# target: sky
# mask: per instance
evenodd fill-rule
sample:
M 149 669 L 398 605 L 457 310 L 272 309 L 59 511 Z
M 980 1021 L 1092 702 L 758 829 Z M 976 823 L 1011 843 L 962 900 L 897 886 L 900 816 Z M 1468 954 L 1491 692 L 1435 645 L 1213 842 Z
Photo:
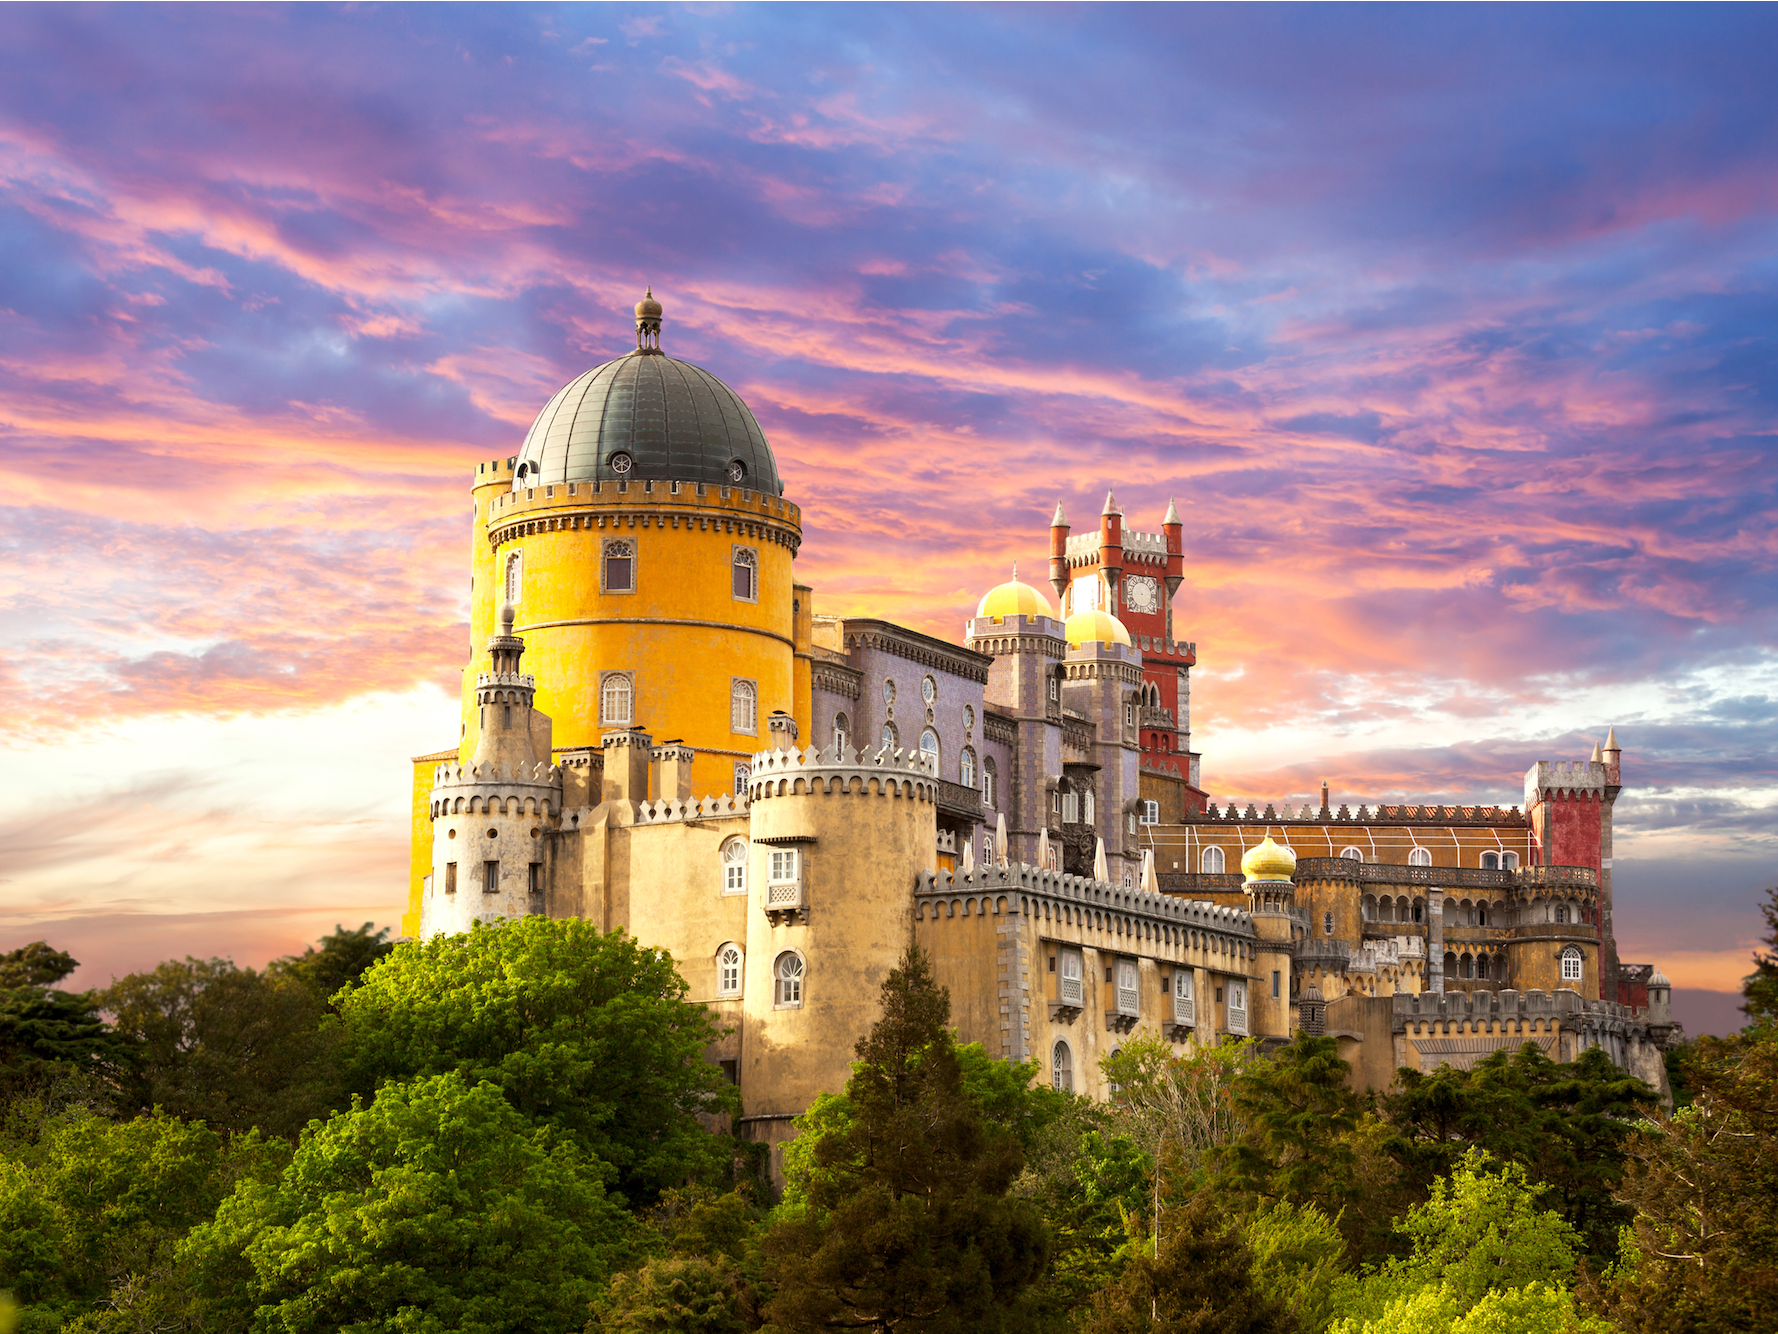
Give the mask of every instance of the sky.
M 663 347 L 734 385 L 759 417 L 806 527 L 797 569 L 824 613 L 883 615 L 948 638 L 1015 560 L 1040 572 L 1057 498 L 1080 526 L 1114 486 L 1131 527 L 1153 531 L 1176 497 L 1188 546 L 1175 629 L 1198 645 L 1193 736 L 1213 799 L 1429 800 L 1517 804 L 1532 760 L 1585 757 L 1612 724 L 1624 749 L 1615 856 L 1620 954 L 1663 965 L 1691 1027 L 1725 1032 L 1778 866 L 1778 82 L 1778 8 L 1689 6 L 534 6 L 0 7 L 0 453 L 5 465 L 0 691 L 10 725 L 0 787 L 0 949 L 44 937 L 82 958 L 81 985 L 189 952 L 258 965 L 341 923 L 395 923 L 404 898 L 409 757 L 450 745 L 467 642 L 468 485 L 475 461 L 513 454 L 540 405 L 569 377 L 634 345 L 630 308 L 648 283 L 666 308 Z

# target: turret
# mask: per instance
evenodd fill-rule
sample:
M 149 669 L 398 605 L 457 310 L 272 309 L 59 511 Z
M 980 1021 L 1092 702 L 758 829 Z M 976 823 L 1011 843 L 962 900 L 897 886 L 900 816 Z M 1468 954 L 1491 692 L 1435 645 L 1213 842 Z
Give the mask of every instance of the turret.
M 1652 1025 L 1669 1025 L 1672 1021 L 1670 1001 L 1671 997 L 1671 983 L 1665 974 L 1656 968 L 1648 980 L 1648 1022 Z
M 635 307 L 637 350 L 646 354 L 660 353 L 661 322 L 663 311 L 662 304 L 652 297 L 652 289 L 650 285 L 646 290 L 644 299 L 638 302 Z
M 1267 837 L 1243 856 L 1241 863 L 1249 909 L 1257 939 L 1258 976 L 1249 1002 L 1251 1031 L 1255 1037 L 1289 1037 L 1293 948 L 1294 874 L 1297 860 L 1293 850 Z
M 1121 508 L 1117 504 L 1113 493 L 1109 488 L 1100 519 L 1100 569 L 1106 585 L 1109 609 L 1115 613 L 1120 582 L 1123 571 L 1124 558 Z
M 1175 503 L 1171 497 L 1162 526 L 1166 549 L 1165 582 L 1169 597 L 1176 593 L 1183 578 L 1183 528 Z
M 500 629 L 488 642 L 492 670 L 478 674 L 476 688 L 479 724 L 476 746 L 470 761 L 475 766 L 547 763 L 551 754 L 551 720 L 535 709 L 536 678 L 519 670 L 526 644 L 513 631 L 516 610 L 510 602 L 502 606 Z
M 1606 768 L 1608 781 L 1612 784 L 1621 784 L 1621 750 L 1615 738 L 1615 726 L 1608 728 L 1608 735 L 1602 749 L 1602 760 Z
M 1050 580 L 1059 600 L 1066 596 L 1069 577 L 1066 547 L 1070 527 L 1059 499 L 1052 521 L 1050 532 Z

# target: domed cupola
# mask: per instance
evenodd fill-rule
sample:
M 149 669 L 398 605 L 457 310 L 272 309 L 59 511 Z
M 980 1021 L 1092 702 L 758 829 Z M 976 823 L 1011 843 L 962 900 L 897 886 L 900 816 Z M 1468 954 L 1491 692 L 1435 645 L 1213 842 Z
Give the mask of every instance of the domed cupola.
M 1019 580 L 1015 563 L 1012 579 L 989 590 L 980 600 L 975 614 L 978 619 L 989 617 L 999 618 L 1009 615 L 1018 615 L 1054 618 L 1054 612 L 1046 597 L 1034 587 Z
M 650 292 L 635 307 L 637 350 L 584 372 L 553 395 L 536 418 L 519 452 L 514 477 L 515 490 L 571 482 L 669 481 L 740 487 L 776 496 L 784 491 L 770 447 L 752 412 L 732 389 L 705 370 L 660 351 L 662 304 Z
M 1241 860 L 1241 869 L 1248 882 L 1291 881 L 1296 868 L 1296 856 L 1290 848 L 1277 843 L 1268 835 L 1257 845 L 1245 853 Z
M 1085 642 L 1096 642 L 1132 648 L 1132 640 L 1127 629 L 1118 618 L 1102 610 L 1092 609 L 1075 613 L 1065 621 L 1064 633 L 1070 647 L 1078 648 Z

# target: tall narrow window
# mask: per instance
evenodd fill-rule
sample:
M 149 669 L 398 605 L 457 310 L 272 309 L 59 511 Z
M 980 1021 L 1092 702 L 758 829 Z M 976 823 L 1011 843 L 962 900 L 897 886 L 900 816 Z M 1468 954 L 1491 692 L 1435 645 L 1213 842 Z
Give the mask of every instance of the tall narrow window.
M 731 681 L 731 730 L 736 733 L 757 734 L 757 688 L 752 681 L 736 678 Z
M 627 673 L 614 672 L 605 674 L 602 686 L 600 712 L 602 724 L 608 726 L 629 726 L 633 720 L 633 685 L 631 677 Z
M 898 741 L 898 736 L 894 723 L 884 723 L 880 733 L 880 746 L 884 749 L 896 749 Z
M 991 865 L 995 863 L 996 853 L 994 835 L 990 833 L 983 833 L 983 846 L 984 850 L 983 857 L 984 865 Z
M 973 749 L 966 747 L 961 751 L 960 762 L 960 783 L 964 786 L 972 788 L 976 786 L 976 758 Z
M 800 1008 L 803 1002 L 805 969 L 804 960 L 795 953 L 787 952 L 779 956 L 775 970 L 776 988 L 775 1005 L 780 1008 Z
M 1413 866 L 1427 867 L 1432 865 L 1432 856 L 1429 849 L 1417 846 L 1411 850 L 1408 863 Z
M 1095 805 L 1093 792 L 1089 789 L 1082 794 L 1082 814 L 1083 822 L 1089 825 L 1095 823 Z
M 457 890 L 457 862 L 447 862 L 445 868 L 444 892 L 454 894 Z
M 1578 949 L 1571 947 L 1563 951 L 1561 958 L 1561 978 L 1565 981 L 1581 981 L 1583 974 L 1583 957 Z
M 1211 874 L 1220 874 L 1224 872 L 1225 864 L 1224 849 L 1214 846 L 1204 848 L 1201 855 L 1200 864 L 1202 873 Z
M 737 946 L 730 944 L 722 947 L 718 955 L 718 995 L 726 997 L 740 996 L 742 989 L 742 953 Z
M 1079 822 L 1079 807 L 1077 794 L 1068 792 L 1062 795 L 1062 819 L 1064 824 L 1074 824 Z
M 543 893 L 543 864 L 534 862 L 528 865 L 528 892 L 534 899 Z
M 611 540 L 604 545 L 604 591 L 608 593 L 629 593 L 635 590 L 635 550 L 633 544 L 626 540 Z
M 1065 1041 L 1057 1041 L 1054 1046 L 1052 1060 L 1052 1080 L 1053 1088 L 1058 1091 L 1073 1092 L 1072 1056 L 1070 1049 Z
M 743 798 L 747 796 L 750 779 L 750 766 L 746 764 L 735 764 L 734 769 L 734 796 Z
M 833 742 L 837 752 L 842 752 L 850 743 L 850 726 L 848 718 L 844 711 L 835 715 L 833 726 Z
M 484 861 L 483 889 L 485 893 L 497 893 L 499 889 L 499 872 L 500 864 L 498 859 Z
M 508 554 L 505 566 L 504 601 L 517 607 L 521 599 L 522 589 L 522 551 L 515 550 Z
M 919 742 L 919 748 L 922 756 L 927 762 L 931 773 L 936 777 L 940 772 L 940 749 L 938 736 L 932 728 L 926 728 L 922 733 Z
M 722 845 L 721 854 L 723 873 L 722 893 L 731 895 L 747 893 L 748 842 L 741 838 L 731 838 Z
M 982 771 L 982 788 L 983 804 L 990 808 L 997 808 L 997 768 L 991 756 L 983 760 Z
M 1511 852 L 1503 852 L 1500 859 L 1501 868 L 1507 870 L 1516 870 L 1519 866 L 1519 859 L 1518 854 Z
M 1159 812 L 1158 801 L 1145 799 L 1143 803 L 1142 823 L 1149 825 L 1159 824 Z
M 751 548 L 737 547 L 733 551 L 732 568 L 732 595 L 735 600 L 757 601 L 758 589 L 757 554 Z

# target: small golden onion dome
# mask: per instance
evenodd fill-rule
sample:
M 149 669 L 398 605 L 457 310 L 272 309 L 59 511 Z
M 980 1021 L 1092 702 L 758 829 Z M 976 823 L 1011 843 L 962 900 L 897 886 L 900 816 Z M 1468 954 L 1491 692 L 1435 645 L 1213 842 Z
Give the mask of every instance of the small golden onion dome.
M 1075 613 L 1065 621 L 1064 634 L 1070 646 L 1077 647 L 1086 642 L 1098 642 L 1129 647 L 1133 645 L 1128 629 L 1114 616 L 1097 608 Z
M 1054 612 L 1046 597 L 1034 587 L 1019 580 L 1015 572 L 1014 579 L 990 589 L 981 599 L 976 610 L 976 617 L 1003 617 L 1009 615 L 1054 617 Z
M 1262 842 L 1246 852 L 1240 861 L 1243 874 L 1248 881 L 1289 881 L 1294 874 L 1297 858 L 1292 850 L 1275 842 L 1268 835 Z
M 652 297 L 652 289 L 650 284 L 645 290 L 645 297 L 635 305 L 635 315 L 637 319 L 660 317 L 664 311 L 660 302 Z

